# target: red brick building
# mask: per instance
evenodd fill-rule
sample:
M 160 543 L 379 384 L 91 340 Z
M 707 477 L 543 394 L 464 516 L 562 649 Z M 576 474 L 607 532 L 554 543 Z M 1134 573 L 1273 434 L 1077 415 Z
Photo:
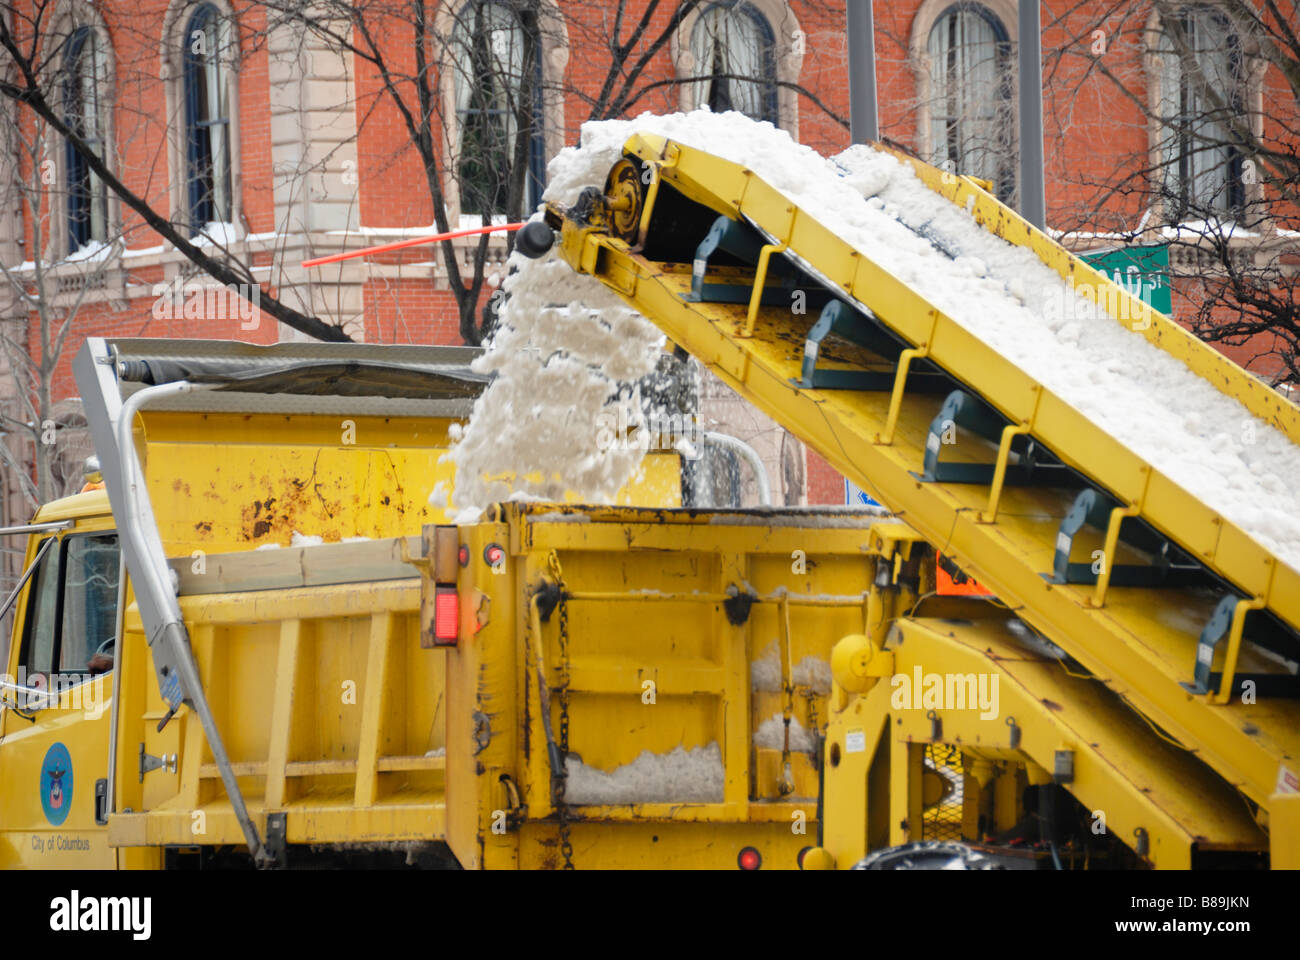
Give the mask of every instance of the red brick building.
M 370 342 L 460 343 L 457 307 L 441 255 L 429 247 L 307 271 L 303 258 L 429 232 L 436 216 L 427 171 L 388 83 L 395 84 L 420 121 L 419 76 L 427 76 L 430 137 L 443 161 L 440 184 L 450 225 L 498 210 L 493 203 L 461 203 L 461 188 L 483 173 L 464 166 L 495 102 L 454 67 L 481 40 L 497 62 L 532 84 L 534 124 L 505 134 L 527 165 L 524 206 L 543 185 L 545 164 L 593 116 L 728 105 L 777 124 L 824 153 L 849 144 L 845 7 L 837 0 L 707 0 L 674 25 L 675 4 L 631 0 L 624 9 L 596 0 L 451 0 L 427 3 L 422 75 L 413 4 L 372 5 L 347 36 L 367 57 L 277 14 L 278 4 L 201 0 L 114 2 L 26 0 L 6 6 L 9 28 L 52 78 L 45 89 L 53 109 L 94 146 L 126 187 L 208 249 L 243 265 L 265 293 Z M 236 338 L 266 343 L 296 335 L 264 314 L 245 315 L 234 298 L 191 312 L 159 291 L 208 282 L 30 112 L 8 106 L 3 178 L 10 198 L 0 211 L 0 258 L 11 280 L 0 299 L 7 335 L 39 359 L 50 328 L 67 327 L 60 360 L 48 381 L 52 403 L 74 394 L 68 365 L 82 338 L 93 335 Z M 1160 44 L 1165 28 L 1150 6 L 1049 1 L 1043 12 L 1048 221 L 1084 246 L 1178 221 L 1181 211 L 1153 202 L 1144 180 L 1155 161 L 1173 158 L 1178 194 L 1231 208 L 1270 199 L 1264 178 L 1246 176 L 1240 155 L 1193 156 L 1147 115 L 1188 88 Z M 903 0 L 875 4 L 882 135 L 956 171 L 984 176 L 1009 201 L 1017 199 L 1016 3 L 1012 0 Z M 1241 81 L 1240 108 L 1253 130 L 1280 142 L 1300 112 L 1281 72 L 1248 40 L 1224 42 L 1233 25 L 1211 4 L 1187 4 L 1187 31 L 1232 51 L 1222 65 L 1207 51 L 1206 72 L 1230 68 Z M 811 456 L 805 496 L 811 502 L 841 502 L 843 480 Z M 788 442 L 771 424 L 755 420 L 750 428 L 777 476 Z M 1278 220 L 1239 242 L 1294 250 L 1298 239 Z M 13 417 L 25 416 L 13 397 L 32 383 L 3 375 L 0 397 Z M 490 242 L 484 296 L 502 272 L 504 241 Z M 1195 256 L 1175 262 L 1176 292 L 1195 285 Z M 613 59 L 618 62 L 622 103 L 601 99 Z M 1136 99 L 1121 96 L 1111 75 L 1126 73 Z M 478 242 L 456 248 L 467 275 Z M 1236 350 L 1238 360 L 1253 360 L 1257 343 Z M 720 399 L 720 420 L 742 416 Z M 1108 193 L 1117 176 L 1133 189 Z M 45 312 L 30 299 L 39 286 Z M 1176 295 L 1176 315 L 1190 307 Z

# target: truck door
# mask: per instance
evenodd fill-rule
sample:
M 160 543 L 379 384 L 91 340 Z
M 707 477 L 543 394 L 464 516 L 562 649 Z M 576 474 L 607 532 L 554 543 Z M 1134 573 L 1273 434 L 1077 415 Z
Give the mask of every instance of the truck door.
M 20 597 L 5 689 L 0 742 L 0 867 L 109 868 L 117 859 L 107 842 L 103 813 L 107 787 L 112 684 L 121 553 L 113 531 L 55 533 Z M 36 557 L 40 542 L 32 544 L 28 557 Z

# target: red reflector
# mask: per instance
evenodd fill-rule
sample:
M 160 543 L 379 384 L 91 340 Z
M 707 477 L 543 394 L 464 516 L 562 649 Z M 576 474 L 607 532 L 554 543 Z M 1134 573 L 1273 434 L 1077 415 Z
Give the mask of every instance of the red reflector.
M 504 549 L 498 544 L 492 543 L 485 548 L 484 555 L 485 562 L 491 567 L 496 568 L 504 561 L 505 557 Z
M 745 847 L 740 852 L 738 856 L 738 867 L 743 870 L 757 870 L 761 867 L 762 859 L 761 854 L 754 847 Z
M 470 555 L 469 548 L 465 545 L 460 545 L 458 553 L 458 559 L 460 567 L 465 567 L 469 564 Z
M 459 621 L 458 608 L 458 595 L 454 587 L 436 587 L 434 618 L 434 641 L 442 645 L 454 645 L 458 638 Z

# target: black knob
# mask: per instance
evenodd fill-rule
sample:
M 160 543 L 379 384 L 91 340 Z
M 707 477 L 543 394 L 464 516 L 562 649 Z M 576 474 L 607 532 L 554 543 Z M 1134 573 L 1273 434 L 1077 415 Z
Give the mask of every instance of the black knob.
M 527 224 L 519 230 L 516 240 L 516 249 L 525 256 L 537 260 L 552 248 L 555 238 L 555 233 L 547 224 L 541 221 L 534 221 Z

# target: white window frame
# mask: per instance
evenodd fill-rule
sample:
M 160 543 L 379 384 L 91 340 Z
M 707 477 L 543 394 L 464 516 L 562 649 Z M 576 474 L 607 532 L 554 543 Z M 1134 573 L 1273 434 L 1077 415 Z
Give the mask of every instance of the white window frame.
M 930 104 L 934 95 L 932 87 L 932 66 L 929 53 L 929 36 L 939 19 L 953 7 L 962 5 L 959 0 L 924 0 L 913 19 L 909 48 L 909 59 L 916 79 L 917 99 L 916 122 L 916 142 L 918 154 L 926 158 L 934 155 Z M 1017 65 L 1018 45 L 1018 5 L 1015 0 L 978 0 L 978 5 L 983 7 L 1000 21 L 1010 44 L 1010 62 Z M 1018 161 L 1020 151 L 1019 130 L 1019 77 L 1017 68 L 1011 99 L 1009 121 L 1009 139 L 1011 147 Z M 1015 177 L 1010 199 L 1015 200 L 1019 195 L 1019 166 L 1017 161 Z M 956 174 L 965 174 L 971 171 L 955 170 Z
M 54 75 L 61 77 L 66 55 L 64 47 L 78 29 L 86 27 L 94 31 L 104 52 L 106 76 L 99 92 L 104 163 L 112 173 L 117 167 L 115 149 L 116 59 L 111 37 L 99 12 L 88 0 L 61 0 L 43 40 L 44 50 L 51 51 L 58 45 L 60 51 L 46 65 L 51 84 L 57 87 L 50 101 L 62 120 L 66 114 L 62 83 Z M 41 148 L 44 163 L 51 165 L 58 188 L 50 192 L 46 236 L 41 257 L 48 263 L 56 264 L 70 256 L 70 240 L 68 194 L 70 190 L 66 140 L 50 129 Z M 106 185 L 106 242 L 111 243 L 122 231 L 120 199 Z
M 441 118 L 442 191 L 450 227 L 455 230 L 460 220 L 460 194 L 457 174 L 460 123 L 456 100 L 453 34 L 461 9 L 475 0 L 458 0 L 441 4 L 434 19 L 429 63 L 435 66 L 439 82 L 434 93 L 440 100 Z M 542 143 L 547 163 L 563 148 L 565 141 L 565 112 L 563 82 L 570 53 L 567 26 L 555 0 L 541 0 L 538 11 L 542 76 Z M 476 245 L 478 238 L 467 238 Z M 435 130 L 436 143 L 440 134 Z
M 225 65 L 228 87 L 231 217 L 234 233 L 230 241 L 242 240 L 246 234 L 243 212 L 242 150 L 240 127 L 240 77 L 239 22 L 229 0 L 173 0 L 164 17 L 160 48 L 160 74 L 165 91 L 169 168 L 169 198 L 172 223 L 187 234 L 191 231 L 188 182 L 187 115 L 184 54 L 189 39 L 183 35 L 195 10 L 206 3 L 214 6 L 220 16 L 228 18 L 231 25 L 234 50 Z
M 773 36 L 777 108 L 777 125 L 797 140 L 799 135 L 799 108 L 797 91 L 786 84 L 797 84 L 800 80 L 807 39 L 789 3 L 784 0 L 744 0 L 746 5 L 765 18 Z M 714 4 L 707 1 L 695 8 L 684 18 L 671 40 L 671 55 L 676 76 L 682 79 L 700 75 L 691 45 L 694 29 L 705 9 Z M 679 85 L 679 108 L 684 111 L 696 110 L 700 83 L 684 82 Z
M 1153 8 L 1146 22 L 1144 36 L 1143 67 L 1147 83 L 1147 104 L 1150 120 L 1148 124 L 1148 161 L 1152 170 L 1162 171 L 1164 166 L 1161 145 L 1161 125 L 1158 118 L 1163 97 L 1163 55 L 1161 51 L 1161 38 L 1164 27 L 1158 12 Z M 1242 62 L 1244 87 L 1242 100 L 1250 120 L 1251 134 L 1257 138 L 1263 135 L 1264 114 L 1263 87 L 1268 64 L 1250 44 L 1249 34 L 1236 29 Z M 1152 193 L 1151 219 L 1154 223 L 1174 225 L 1173 214 L 1164 208 L 1162 191 L 1154 186 Z M 1243 201 L 1247 208 L 1254 206 L 1258 209 L 1265 199 L 1265 186 L 1261 178 L 1256 178 L 1256 183 L 1243 183 Z M 1222 5 L 1211 1 L 1182 3 L 1180 7 L 1215 7 L 1236 27 L 1231 12 Z

